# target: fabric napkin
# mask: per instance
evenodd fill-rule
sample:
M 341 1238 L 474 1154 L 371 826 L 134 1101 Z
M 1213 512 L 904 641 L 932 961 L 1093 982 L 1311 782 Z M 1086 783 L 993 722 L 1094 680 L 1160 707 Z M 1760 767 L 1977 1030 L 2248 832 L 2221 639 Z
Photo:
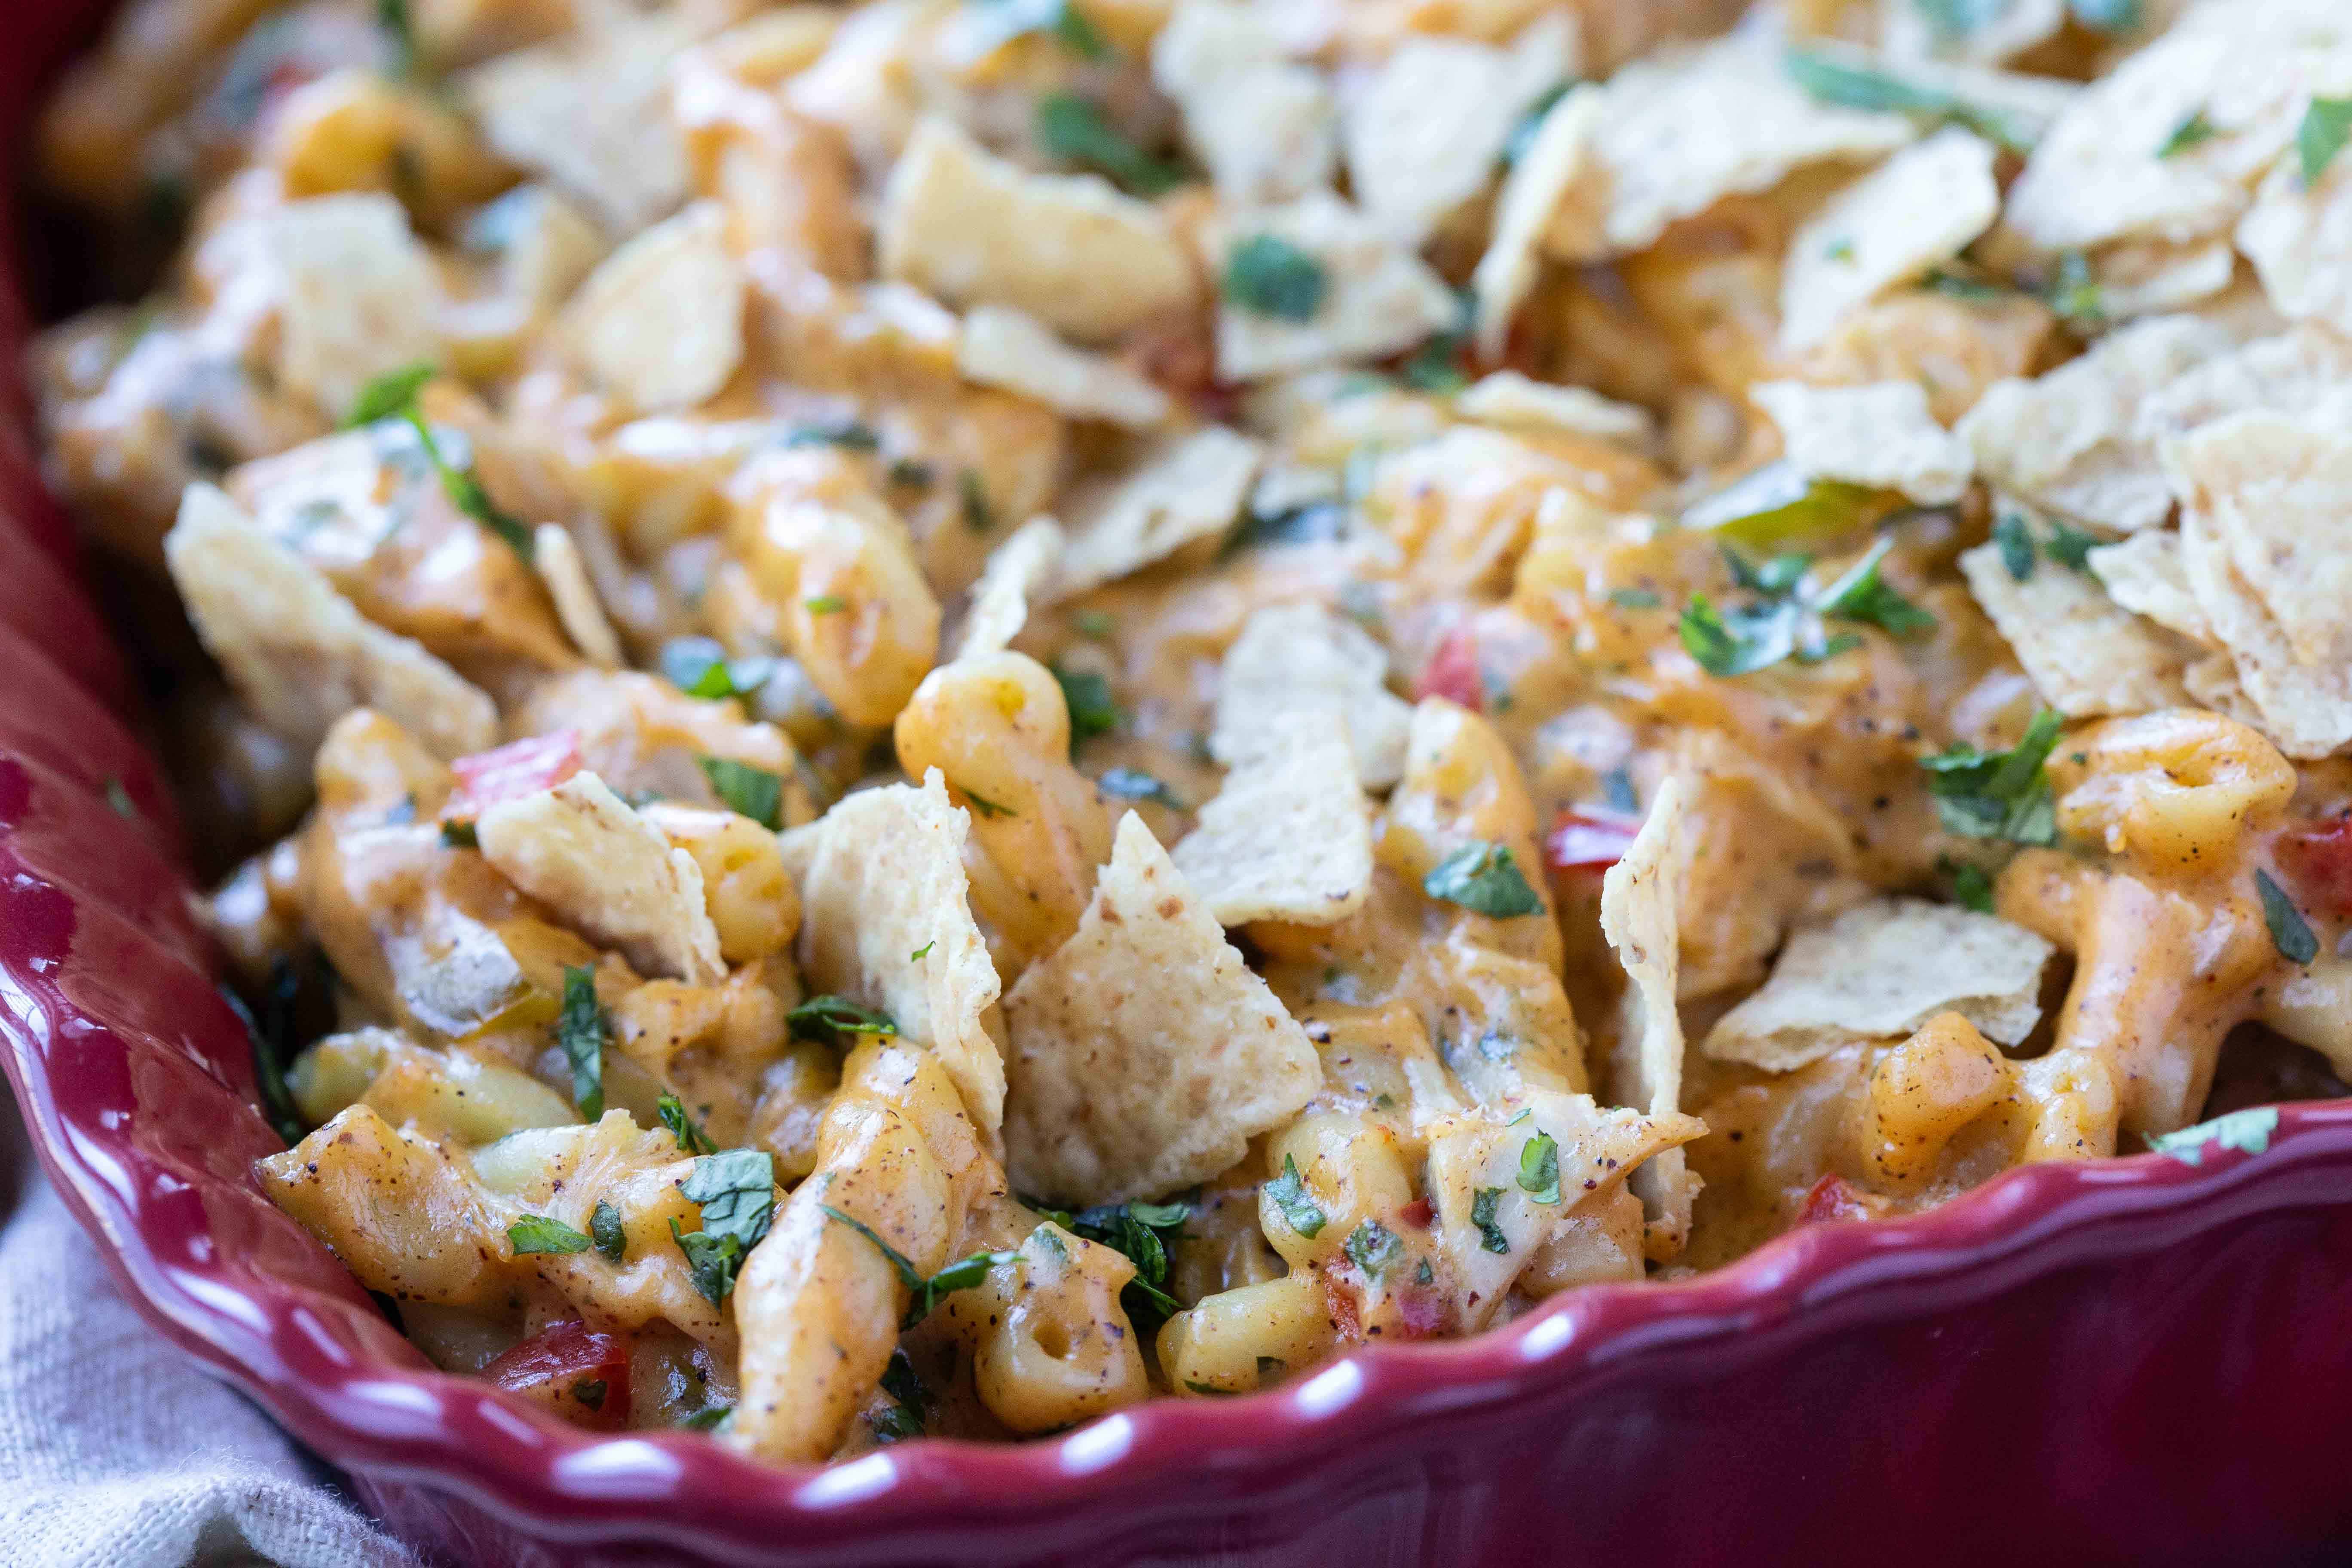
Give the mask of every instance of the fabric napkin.
M 120 1298 L 92 1243 L 47 1185 L 34 1161 L 12 1099 L 0 1088 L 0 1206 L 8 1215 L 0 1235 L 0 1568 L 242 1568 L 263 1563 L 288 1568 L 418 1568 L 419 1560 L 364 1519 L 333 1484 L 266 1415 L 153 1333 Z

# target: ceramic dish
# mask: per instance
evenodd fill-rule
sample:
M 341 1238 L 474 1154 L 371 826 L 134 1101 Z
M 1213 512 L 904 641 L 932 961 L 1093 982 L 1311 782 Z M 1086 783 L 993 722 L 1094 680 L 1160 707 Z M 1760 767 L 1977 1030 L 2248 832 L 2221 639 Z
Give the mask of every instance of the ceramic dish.
M 341 1468 L 394 1531 L 436 1559 L 462 1564 L 1034 1563 L 1458 1563 L 1858 1559 L 2244 1562 L 2317 1561 L 2352 1518 L 2338 1457 L 2352 1430 L 2352 1103 L 2294 1105 L 2238 1146 L 2020 1170 L 1914 1218 L 1806 1226 L 1712 1275 L 1670 1284 L 1580 1289 L 1471 1341 L 1355 1352 L 1281 1389 L 1230 1401 L 1157 1401 L 1019 1447 L 916 1441 L 824 1468 L 763 1467 L 691 1433 L 595 1437 L 478 1382 L 432 1371 L 327 1251 L 259 1193 L 251 1164 L 282 1145 L 257 1109 L 247 1037 L 214 986 L 218 960 L 194 919 L 167 789 L 125 719 L 123 670 L 64 558 L 64 530 L 37 480 L 21 390 L 10 380 L 0 462 L 0 1017 L 7 1071 L 48 1173 L 142 1313 Z M 47 63 L 102 7 L 25 5 L 0 79 L 0 122 L 13 140 Z M 0 314 L 16 363 L 26 315 L 13 290 Z

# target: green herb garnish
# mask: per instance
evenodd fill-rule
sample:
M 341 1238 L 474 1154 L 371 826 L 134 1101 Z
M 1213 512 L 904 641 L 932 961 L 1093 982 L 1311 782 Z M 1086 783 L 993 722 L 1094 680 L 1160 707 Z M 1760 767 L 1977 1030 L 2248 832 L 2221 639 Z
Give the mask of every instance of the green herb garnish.
M 1523 110 L 1507 135 L 1499 158 L 1505 169 L 1516 165 L 1526 154 L 1539 133 L 1543 122 L 1552 110 L 1577 84 L 1572 80 L 1558 83 L 1544 91 Z
M 2081 251 L 2068 251 L 2060 256 L 2057 272 L 2043 298 L 2046 304 L 2063 321 L 2083 331 L 2095 331 L 2105 326 L 2108 319 L 2102 289 L 2091 271 L 2087 259 Z
M 2352 97 L 2332 99 L 2313 97 L 2298 127 L 2296 143 L 2303 181 L 2306 187 L 2315 183 L 2352 137 Z
M 1098 105 L 1072 92 L 1053 92 L 1039 98 L 1034 110 L 1034 131 L 1040 145 L 1052 156 L 1105 175 L 1124 189 L 1144 197 L 1157 196 L 1184 183 L 1188 175 L 1181 165 L 1149 153 L 1111 125 Z
M 526 1215 L 508 1227 L 507 1233 L 513 1253 L 518 1256 L 543 1254 L 555 1255 L 577 1254 L 588 1250 L 592 1245 L 591 1237 L 558 1220 L 541 1215 Z
M 616 1266 L 625 1261 L 627 1238 L 624 1218 L 610 1202 L 599 1199 L 592 1213 L 589 1233 L 595 1248 L 607 1262 Z
M 1310 1238 L 1318 1235 L 1328 1220 L 1325 1213 L 1311 1196 L 1296 1165 L 1294 1156 L 1286 1154 L 1282 1172 L 1265 1185 L 1264 1192 L 1275 1204 L 1288 1226 L 1302 1237 Z
M 2053 561 L 2077 572 L 2089 572 L 2087 558 L 2088 552 L 2107 542 L 2097 535 L 2074 528 L 2060 520 L 2051 520 L 2051 535 L 2042 547 Z
M 1371 1280 L 1378 1281 L 1406 1256 L 1402 1239 L 1377 1220 L 1368 1219 L 1360 1224 L 1344 1242 L 1346 1256 Z
M 2290 896 L 2267 872 L 2258 868 L 2253 874 L 2265 921 L 2274 946 L 2281 956 L 2298 965 L 2308 965 L 2318 953 L 2317 938 Z
M 1961 837 L 2004 839 L 2020 844 L 2045 846 L 2056 842 L 2053 790 L 2043 764 L 2060 736 L 2063 721 L 2053 710 L 2040 710 L 2017 745 L 2004 752 L 1982 752 L 1962 742 L 1921 761 L 1945 830 Z
M 1994 910 L 1994 899 L 1990 879 L 1981 868 L 1969 863 L 1954 861 L 1948 857 L 1941 857 L 1937 866 L 1952 879 L 1954 900 L 1963 907 L 1979 913 L 1990 914 Z
M 2018 117 L 1993 107 L 1973 103 L 1952 93 L 1911 82 L 1882 70 L 1833 58 L 1822 51 L 1791 47 L 1784 56 L 1784 68 L 1799 88 L 1818 101 L 1866 111 L 1903 113 L 1928 122 L 1958 122 L 2011 152 L 2028 154 L 2033 148 L 2035 135 Z
M 348 428 L 398 417 L 409 426 L 452 505 L 497 535 L 527 562 L 534 558 L 534 545 L 530 527 L 495 506 L 470 463 L 462 469 L 448 462 L 417 402 L 422 386 L 437 373 L 434 365 L 420 363 L 376 377 L 362 388 L 345 424 Z
M 2201 106 L 2181 121 L 2157 148 L 2156 156 L 2160 159 L 2168 159 L 2213 137 L 2218 132 Z
M 1607 597 L 1609 603 L 1618 608 L 1633 610 L 1660 608 L 1663 602 L 1659 595 L 1651 590 L 1639 588 L 1620 588 L 1610 592 Z
M 1242 238 L 1229 249 L 1222 280 L 1223 292 L 1235 306 L 1253 313 L 1297 322 L 1312 320 L 1324 303 L 1330 279 L 1322 261 L 1278 236 L 1259 232 Z
M 977 472 L 967 468 L 960 473 L 960 498 L 963 520 L 968 529 L 975 532 L 984 533 L 992 531 L 994 525 L 994 516 L 984 487 Z
M 1423 879 L 1423 887 L 1426 896 L 1454 903 L 1489 918 L 1507 919 L 1540 913 L 1545 906 L 1517 865 L 1513 851 L 1507 847 L 1480 839 L 1463 846 L 1444 857 Z
M 1015 816 L 1013 809 L 982 795 L 959 784 L 950 781 L 955 789 L 964 796 L 969 805 L 985 819 Z
M 457 849 L 475 850 L 479 848 L 477 826 L 473 822 L 461 820 L 443 820 L 438 826 L 439 839 L 443 847 Z
M 923 1436 L 929 1415 L 929 1392 L 919 1379 L 903 1348 L 896 1348 L 880 1379 L 880 1387 L 894 1402 L 890 1409 L 868 1417 L 878 1445 L 883 1446 Z
M 1180 1235 L 1192 1210 L 1188 1203 L 1153 1204 L 1139 1200 L 1088 1208 L 1070 1215 L 1053 1211 L 1049 1216 L 1073 1234 L 1119 1251 L 1135 1264 L 1137 1274 L 1122 1292 L 1122 1303 L 1136 1327 L 1148 1331 L 1182 1309 L 1181 1304 L 1163 1289 L 1170 1271 L 1166 1243 Z
M 774 1210 L 773 1157 L 765 1151 L 734 1149 L 696 1158 L 693 1170 L 679 1190 L 700 1208 L 700 1228 L 686 1233 L 674 1217 L 668 1222 L 675 1240 L 686 1257 L 695 1289 L 714 1305 L 721 1305 L 733 1288 L 743 1260 L 772 1228 Z
M 898 1029 L 890 1016 L 835 994 L 819 994 L 802 1003 L 785 1014 L 790 1037 L 828 1043 L 839 1038 L 860 1035 L 896 1036 Z
M 1221 559 L 1248 549 L 1334 542 L 1344 538 L 1349 531 L 1350 513 L 1346 504 L 1334 500 L 1315 500 L 1266 512 L 1246 509 L 1221 545 Z
M 848 608 L 848 600 L 839 595 L 827 595 L 807 597 L 803 602 L 804 609 L 813 616 L 824 616 L 842 612 Z
M 290 959 L 280 957 L 273 961 L 269 984 L 258 1019 L 238 994 L 225 984 L 215 988 L 247 1032 L 253 1066 L 263 1114 L 289 1147 L 300 1142 L 309 1129 L 285 1078 L 291 1059 L 296 1005 L 300 991 L 300 976 Z
M 1052 670 L 1064 696 L 1069 718 L 1071 749 L 1073 752 L 1086 741 L 1118 729 L 1126 716 L 1114 700 L 1108 679 L 1097 673 L 1067 669 L 1056 664 Z
M 665 1128 L 671 1131 L 679 1149 L 689 1155 L 711 1154 L 718 1152 L 717 1146 L 690 1118 L 680 1098 L 675 1092 L 665 1092 L 659 1098 L 656 1108 L 657 1118 Z
M 828 1205 L 819 1205 L 823 1214 L 855 1229 L 879 1249 L 910 1295 L 910 1304 L 898 1324 L 902 1332 L 920 1322 L 946 1295 L 979 1285 L 992 1267 L 1017 1258 L 1016 1251 L 979 1252 L 950 1265 L 928 1279 L 920 1275 L 907 1258 L 865 1223 Z
M 793 426 L 784 436 L 782 444 L 788 448 L 815 446 L 831 446 L 851 450 L 872 452 L 879 449 L 881 442 L 878 433 L 860 421 L 852 418 L 831 424 Z
M 1517 1184 L 1538 1203 L 1556 1205 L 1560 1202 L 1559 1145 L 1549 1133 L 1538 1131 L 1522 1145 Z
M 575 1105 L 584 1121 L 592 1123 L 603 1117 L 604 1106 L 602 1068 L 607 1025 L 597 997 L 593 965 L 565 966 L 562 1000 L 557 1025 L 557 1041 L 570 1065 Z
M 1497 1254 L 1508 1254 L 1511 1250 L 1508 1239 L 1496 1221 L 1497 1207 L 1504 1192 L 1500 1187 L 1482 1187 L 1475 1191 L 1471 1215 L 1473 1223 L 1481 1233 L 1482 1249 Z
M 757 657 L 730 660 L 719 642 L 706 637 L 684 637 L 667 642 L 660 650 L 659 661 L 663 675 L 688 696 L 708 700 L 749 696 L 773 676 L 774 660 Z
M 2192 1166 L 2200 1165 L 2208 1144 L 2256 1155 L 2266 1151 L 2277 1127 L 2278 1110 L 2273 1105 L 2243 1109 L 2185 1129 L 2145 1138 L 2149 1151 L 2174 1157 Z
M 1129 767 L 1115 767 L 1106 770 L 1097 782 L 1097 787 L 1103 794 L 1123 799 L 1157 802 L 1171 809 L 1181 811 L 1186 809 L 1167 784 L 1149 773 Z
M 731 1415 L 734 1406 L 730 1403 L 713 1402 L 680 1419 L 677 1425 L 681 1429 L 700 1432 L 709 1432 L 721 1426 Z
M 2003 510 L 1991 531 L 1991 537 L 2004 566 L 2013 580 L 2021 583 L 2029 580 L 2034 570 L 2036 555 L 2035 544 L 2022 515 L 2013 510 Z
M 728 808 L 773 831 L 782 827 L 782 779 L 774 773 L 730 758 L 701 756 L 696 760 L 714 791 Z

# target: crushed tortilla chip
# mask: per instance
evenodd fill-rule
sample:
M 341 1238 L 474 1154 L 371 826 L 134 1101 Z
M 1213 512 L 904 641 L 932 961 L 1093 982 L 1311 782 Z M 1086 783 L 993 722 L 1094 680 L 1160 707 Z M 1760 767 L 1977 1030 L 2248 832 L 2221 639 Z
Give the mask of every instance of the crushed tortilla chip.
M 634 237 L 601 263 L 583 285 L 565 311 L 564 329 L 578 357 L 604 392 L 622 406 L 646 412 L 676 411 L 698 405 L 723 387 L 744 356 L 743 316 L 748 286 L 743 271 L 725 243 L 726 210 L 716 202 L 700 202 Z
M 1333 925 L 1363 906 L 1372 882 L 1372 846 L 1364 798 L 1344 722 L 1335 710 L 1310 709 L 1297 715 L 1287 744 L 1249 754 L 1228 773 L 1218 794 L 1199 807 L 1196 828 L 1173 849 L 1171 859 L 1219 923 L 1230 927 L 1265 919 L 1307 926 Z
M 625 662 L 619 641 L 606 616 L 579 550 L 569 531 L 555 523 L 541 523 L 533 532 L 532 563 L 553 600 L 562 626 L 573 644 L 593 665 L 608 669 L 619 668 Z
M 1656 437 L 1656 421 L 1647 409 L 1604 396 L 1583 387 L 1536 381 L 1516 371 L 1501 370 L 1487 374 L 1457 395 L 1454 411 L 1460 417 L 1506 428 L 1559 431 L 1627 445 L 1646 446 Z
M 1345 113 L 1343 136 L 1352 191 L 1364 211 L 1389 237 L 1409 248 L 1422 246 L 1449 215 L 1486 189 L 1519 118 L 1547 91 L 1576 77 L 1576 33 L 1565 18 L 1548 15 L 1528 25 L 1506 48 L 1439 34 L 1407 33 L 1351 99 Z
M 1956 429 L 1975 453 L 1977 471 L 1995 487 L 2048 510 L 2123 533 L 2159 525 L 2170 515 L 2174 502 L 2152 444 L 2137 428 L 2142 407 L 2167 383 L 2234 346 L 2221 328 L 2191 316 L 2174 315 L 2137 321 L 2103 338 L 2088 353 L 2035 379 L 2008 379 L 1992 385 Z
M 2101 311 L 2107 322 L 2117 324 L 2147 316 L 2188 310 L 2229 289 L 2236 275 L 2236 254 L 2227 238 L 2218 238 L 2177 245 L 2156 242 L 2124 242 L 2106 247 L 2092 261 L 2091 271 Z
M 1490 360 L 1501 357 L 1512 319 L 1538 282 L 1545 240 L 1570 192 L 1591 183 L 1598 171 L 1594 150 L 1603 96 L 1597 85 L 1576 86 L 1548 111 L 1524 152 L 1506 177 L 1496 205 L 1490 241 L 1473 275 L 1474 329 L 1480 353 Z M 1597 213 L 1581 221 L 1597 226 L 1601 220 Z
M 1800 89 L 1783 68 L 1780 42 L 1759 29 L 1746 29 L 1704 46 L 1664 48 L 1622 68 L 1605 85 L 1591 150 L 1606 182 L 1607 196 L 1594 214 L 1577 203 L 1550 231 L 1549 249 L 1570 260 L 1593 260 L 1645 248 L 1675 222 L 1704 211 L 1727 195 L 1768 190 L 1797 167 L 1832 159 L 1875 159 L 1914 140 L 1916 129 L 1905 116 L 1825 106 Z
M 1010 1047 L 1005 1125 L 1007 1168 L 1016 1190 L 1055 1201 L 1101 1202 L 1159 1196 L 1225 1171 L 1244 1156 L 1250 1139 L 1290 1121 L 1321 1086 L 1320 1060 L 1303 1030 L 1235 950 L 1138 816 L 1130 812 L 1119 823 L 1113 856 L 1076 931 L 1054 954 L 1030 966 L 1003 998 Z
M 2097 546 L 2086 551 L 2086 563 L 2117 605 L 2196 642 L 2211 645 L 2215 637 L 2189 583 L 2178 532 L 2151 530 L 2135 534 L 2117 543 Z
M 624 802 L 593 772 L 582 769 L 552 787 L 489 805 L 476 819 L 476 835 L 484 858 L 519 889 L 544 903 L 591 939 L 620 949 L 638 971 L 701 985 L 718 984 L 726 975 L 698 864 Z
M 1876 170 L 1850 184 L 1797 231 L 1789 247 L 1782 272 L 1780 342 L 1794 353 L 1822 342 L 1846 316 L 1881 293 L 1950 258 L 1990 225 L 2000 213 L 2000 191 L 1993 174 L 1996 149 L 1964 128 L 1951 127 L 1897 153 Z
M 1780 427 L 1790 465 L 1808 478 L 1827 479 L 1899 491 L 1920 504 L 1939 505 L 1955 501 L 1966 493 L 1973 468 L 1969 446 L 1934 421 L 1924 390 L 1913 381 L 1887 381 L 1859 386 L 1823 387 L 1799 382 L 1761 383 L 1749 388 L 1749 395 Z
M 2340 389 L 2352 389 L 2352 343 L 2324 329 L 2305 325 L 2250 340 L 2190 369 L 2150 395 L 2142 406 L 2136 433 L 2141 440 L 2160 445 L 2165 438 L 2183 435 L 2211 419 L 2259 409 L 2294 415 L 2315 406 L 2323 397 Z
M 317 568 L 276 539 L 218 489 L 199 483 L 187 488 L 175 526 L 163 541 L 166 562 L 202 642 L 222 667 L 240 697 L 267 727 L 307 750 L 315 748 L 336 719 L 355 707 L 371 707 L 404 726 L 438 756 L 452 758 L 489 748 L 497 739 L 498 713 L 490 699 L 418 643 L 367 621 Z
M 1181 0 L 1153 41 L 1150 62 L 1153 82 L 1182 110 L 1185 140 L 1210 174 L 1223 200 L 1245 205 L 1284 201 L 1327 184 L 1336 165 L 1338 115 L 1322 73 L 1287 59 L 1282 31 L 1262 9 L 1231 0 Z
M 1052 588 L 1055 598 L 1067 597 L 1141 569 L 1194 541 L 1220 533 L 1234 523 L 1265 455 L 1263 445 L 1219 425 L 1161 438 L 1122 474 L 1081 488 L 1069 500 L 1069 539 Z
M 1228 766 L 1289 743 L 1298 712 L 1320 707 L 1339 712 L 1347 725 L 1360 778 L 1367 788 L 1379 789 L 1396 782 L 1402 771 L 1413 708 L 1385 687 L 1389 656 L 1381 646 L 1360 627 L 1312 604 L 1265 607 L 1254 613 L 1224 658 L 1209 746 L 1213 757 Z
M 1765 985 L 1721 1017 L 1702 1046 L 1717 1060 L 1744 1062 L 1775 1073 L 1794 1070 L 1849 1043 L 1899 1039 L 1939 1012 L 1958 1011 L 1988 1037 L 2009 1046 L 2024 1041 L 2040 1017 L 2040 977 L 2053 948 L 2041 936 L 1993 916 L 1912 899 L 1879 899 L 1847 911 L 1827 926 L 1797 932 L 1788 942 Z
M 1321 302 L 1311 319 L 1294 321 L 1247 310 L 1229 297 L 1221 298 L 1216 315 L 1216 364 L 1221 380 L 1255 381 L 1292 372 L 1377 358 L 1402 351 L 1455 325 L 1460 310 L 1454 292 L 1424 261 L 1385 234 L 1373 220 L 1328 191 L 1315 191 L 1285 205 L 1227 215 L 1202 228 L 1202 259 L 1212 275 L 1222 276 L 1233 247 L 1255 237 L 1271 236 L 1318 261 L 1326 281 Z
M 1683 838 L 1685 814 L 1681 780 L 1670 774 L 1659 786 L 1640 832 L 1623 856 L 1604 873 L 1601 901 L 1601 930 L 1627 974 L 1612 1076 L 1618 1092 L 1657 1118 L 1678 1114 L 1685 1044 L 1676 1004 L 1680 953 L 1678 902 L 1687 847 Z M 1632 1185 L 1643 1201 L 1652 1255 L 1665 1259 L 1678 1255 L 1687 1238 L 1698 1182 L 1677 1146 L 1656 1153 L 1634 1176 Z
M 877 229 L 879 265 L 884 277 L 914 285 L 954 306 L 995 302 L 1018 308 L 1078 342 L 1099 342 L 1192 300 L 1198 286 L 1191 259 L 1156 207 L 1120 193 L 1098 176 L 1032 174 L 987 152 L 950 121 L 936 114 L 920 121 L 890 174 Z
M 964 380 L 1022 394 L 1074 417 L 1100 419 L 1133 428 L 1160 424 L 1171 412 L 1171 399 L 1162 389 L 1117 359 L 1069 346 L 1035 318 L 1008 306 L 981 305 L 967 313 L 959 340 L 957 369 Z
M 2012 648 L 2043 701 L 2068 718 L 2139 713 L 2183 702 L 2182 670 L 2202 649 L 2116 604 L 2092 573 L 2073 570 L 2042 552 L 2022 581 L 2011 574 L 1998 543 L 1986 543 L 1962 553 L 1958 563 L 1975 598 Z M 2049 531 L 2026 524 L 2039 544 Z
M 984 1016 L 998 999 L 1002 984 L 970 908 L 963 857 L 970 824 L 968 813 L 950 804 L 939 769 L 930 769 L 920 786 L 898 784 L 854 792 L 816 822 L 787 833 L 782 841 L 785 866 L 798 886 L 804 913 L 797 949 L 802 970 L 813 992 L 841 995 L 887 1014 L 904 1038 L 929 1046 L 953 1080 L 973 1121 L 992 1137 L 1004 1121 L 1005 1065 Z
M 2252 206 L 2234 231 L 2237 246 L 2253 265 L 2273 304 L 2289 320 L 2321 321 L 2340 332 L 2352 333 L 2352 161 L 2338 154 L 2308 188 L 2303 184 L 2298 159 L 2284 159 L 2265 178 Z
M 1010 647 L 1026 621 L 1030 604 L 1052 580 L 1065 549 L 1066 537 L 1059 524 L 1049 517 L 1032 519 L 992 552 L 973 589 L 960 637 L 956 657 L 966 658 L 1001 651 Z

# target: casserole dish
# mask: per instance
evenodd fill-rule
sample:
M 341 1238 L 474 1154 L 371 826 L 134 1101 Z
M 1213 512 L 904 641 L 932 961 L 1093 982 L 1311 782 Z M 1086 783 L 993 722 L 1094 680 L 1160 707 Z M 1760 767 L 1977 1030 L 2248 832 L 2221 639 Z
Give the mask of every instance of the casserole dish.
M 1896 1540 L 1932 1561 L 2010 1553 L 2147 1562 L 2315 1560 L 2347 1521 L 2335 1456 L 2352 1424 L 2352 1359 L 2339 1334 L 2352 1263 L 2352 1110 L 2290 1107 L 2252 1147 L 2018 1171 L 1926 1216 L 1807 1227 L 1707 1278 L 1669 1285 L 1581 1289 L 1467 1343 L 1356 1352 L 1284 1389 L 1233 1402 L 1156 1403 L 1013 1449 L 925 1442 L 820 1470 L 760 1468 L 692 1435 L 593 1438 L 478 1384 L 430 1371 L 330 1255 L 257 1191 L 249 1168 L 279 1142 L 258 1110 L 244 1030 L 212 988 L 216 958 L 190 918 L 165 791 L 122 716 L 123 683 L 91 611 L 56 563 L 63 535 L 37 485 L 20 415 L 7 436 L 0 733 L 0 931 L 9 1072 L 52 1178 L 157 1329 L 235 1381 L 353 1479 L 368 1504 L 420 1550 L 455 1563 L 1488 1562 L 1879 1554 Z M 61 5 L 34 13 L 61 40 L 85 18 Z M 27 47 L 7 102 L 23 110 L 38 51 Z

